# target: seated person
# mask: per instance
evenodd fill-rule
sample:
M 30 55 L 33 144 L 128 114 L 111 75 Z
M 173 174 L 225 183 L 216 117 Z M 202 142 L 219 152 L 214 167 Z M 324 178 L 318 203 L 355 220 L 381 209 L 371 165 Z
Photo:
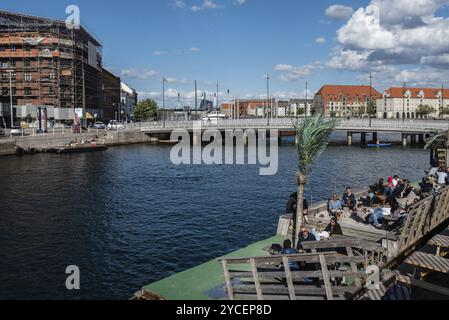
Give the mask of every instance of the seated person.
M 438 184 L 441 186 L 446 186 L 448 175 L 445 169 L 440 169 L 437 174 L 438 180 Z
M 316 237 L 311 233 L 309 232 L 308 228 L 304 227 L 302 227 L 298 237 L 298 244 L 297 248 L 298 252 L 302 253 L 306 252 L 302 246 L 303 243 L 306 242 L 313 242 L 317 241 Z
M 365 223 L 370 223 L 369 217 L 370 219 L 371 212 L 365 208 L 362 204 L 358 204 L 355 212 L 358 218 L 362 220 Z
M 329 201 L 329 205 L 328 206 L 330 215 L 335 216 L 339 215 L 337 214 L 340 213 L 340 215 L 343 211 L 343 207 L 342 203 L 339 198 L 337 194 L 334 194 L 332 199 Z
M 291 255 L 298 254 L 298 252 L 296 249 L 292 248 L 292 244 L 291 240 L 285 240 L 283 245 L 283 249 L 282 250 L 281 255 Z M 299 271 L 299 266 L 297 262 L 291 261 L 289 264 L 290 270 L 295 271 Z
M 384 179 L 380 179 L 378 183 L 376 185 L 375 193 L 380 193 L 384 194 L 385 192 L 385 181 Z
M 327 232 L 331 235 L 329 236 L 339 235 L 343 235 L 343 233 L 341 227 L 338 222 L 338 219 L 335 217 L 333 217 L 330 222 L 330 223 L 325 230 Z
M 343 206 L 348 207 L 353 211 L 354 210 L 357 203 L 356 197 L 355 196 L 351 187 L 347 187 L 349 188 L 346 188 L 346 191 L 343 196 Z
M 375 203 L 373 203 L 372 207 L 373 213 L 370 217 L 370 223 L 375 227 L 379 229 L 382 227 L 381 221 L 383 217 L 383 213 L 384 211 L 382 207 Z
M 372 205 L 374 203 L 381 205 L 383 205 L 385 204 L 387 200 L 387 195 L 386 197 L 383 193 L 377 192 L 375 196 L 372 201 Z

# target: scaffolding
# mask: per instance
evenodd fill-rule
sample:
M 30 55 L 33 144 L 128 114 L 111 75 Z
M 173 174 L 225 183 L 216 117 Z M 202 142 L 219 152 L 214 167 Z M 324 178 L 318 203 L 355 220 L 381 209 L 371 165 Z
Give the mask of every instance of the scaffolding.
M 68 29 L 64 21 L 31 16 L 3 11 L 0 10 L 0 62 L 1 78 L 0 83 L 1 89 L 0 102 L 9 105 L 10 92 L 9 85 L 11 76 L 14 84 L 12 92 L 13 98 L 13 105 L 30 107 L 45 106 L 55 108 L 55 118 L 70 120 L 74 118 L 69 116 L 67 110 L 83 109 L 84 120 L 86 117 L 86 106 L 93 108 L 100 106 L 101 100 L 101 45 L 84 29 Z M 97 56 L 94 65 L 89 59 L 89 50 L 95 48 Z M 23 118 L 23 114 L 16 117 Z

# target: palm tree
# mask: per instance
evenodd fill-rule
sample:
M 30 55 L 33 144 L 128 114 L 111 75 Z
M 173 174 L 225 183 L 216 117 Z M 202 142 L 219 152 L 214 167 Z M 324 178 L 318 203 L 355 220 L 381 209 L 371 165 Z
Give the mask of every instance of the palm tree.
M 434 130 L 431 135 L 431 136 L 426 142 L 426 144 L 425 149 L 434 148 L 434 147 L 443 143 L 447 146 L 449 146 L 448 144 L 449 132 L 448 130 Z
M 296 244 L 296 236 L 304 222 L 303 206 L 305 185 L 307 184 L 309 175 L 312 169 L 312 165 L 327 147 L 330 141 L 332 133 L 333 133 L 337 125 L 337 119 L 326 119 L 319 114 L 312 117 L 308 117 L 294 125 L 298 143 L 298 170 L 296 178 L 297 178 L 297 207 L 296 218 L 294 218 L 293 237 L 293 243 Z

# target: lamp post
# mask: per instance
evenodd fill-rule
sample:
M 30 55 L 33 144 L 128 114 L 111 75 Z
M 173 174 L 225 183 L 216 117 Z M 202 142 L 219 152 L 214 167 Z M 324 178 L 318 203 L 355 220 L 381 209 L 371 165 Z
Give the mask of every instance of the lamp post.
M 370 73 L 370 86 L 369 91 L 370 89 L 369 104 L 368 103 L 367 108 L 369 116 L 369 127 L 372 127 L 371 109 L 372 105 L 372 73 Z
M 166 125 L 166 120 L 165 103 L 165 85 L 166 79 L 164 76 L 162 80 L 163 90 L 163 126 L 165 129 Z
M 269 88 L 269 82 L 270 78 L 269 74 L 266 75 L 267 85 L 267 101 L 268 105 L 267 106 L 268 110 L 267 115 L 267 121 L 269 127 L 270 125 L 270 112 L 271 114 L 270 105 Z
M 12 73 L 15 71 L 11 69 L 6 71 L 9 72 L 10 88 L 10 113 L 11 129 L 14 125 L 14 121 L 13 106 L 13 98 L 12 77 Z

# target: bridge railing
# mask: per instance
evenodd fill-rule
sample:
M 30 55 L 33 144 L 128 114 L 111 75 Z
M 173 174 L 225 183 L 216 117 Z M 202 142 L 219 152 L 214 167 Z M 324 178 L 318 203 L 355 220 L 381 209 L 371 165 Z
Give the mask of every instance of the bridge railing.
M 206 121 L 166 121 L 165 123 L 162 121 L 140 123 L 141 130 L 148 131 L 158 129 L 165 129 L 169 130 L 176 129 L 191 129 L 196 125 L 201 125 L 202 128 L 218 128 L 222 129 L 233 128 L 269 128 L 293 129 L 293 124 L 304 120 L 300 119 L 286 118 L 270 119 L 270 121 L 261 118 L 259 119 L 218 120 Z M 341 119 L 336 130 L 360 130 L 367 131 L 368 129 L 379 130 L 398 130 L 422 132 L 429 132 L 436 129 L 440 129 L 444 130 L 449 129 L 449 122 L 445 121 L 402 120 L 380 119 L 372 119 L 371 122 L 367 119 Z

